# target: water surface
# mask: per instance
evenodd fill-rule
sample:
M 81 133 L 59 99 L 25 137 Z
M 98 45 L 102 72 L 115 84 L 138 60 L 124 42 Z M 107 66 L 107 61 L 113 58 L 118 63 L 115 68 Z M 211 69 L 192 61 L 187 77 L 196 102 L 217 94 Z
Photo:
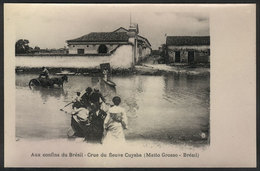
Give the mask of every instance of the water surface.
M 116 76 L 111 79 L 117 84 L 116 89 L 107 86 L 99 77 L 81 76 L 69 76 L 69 82 L 65 84 L 63 89 L 58 88 L 50 89 L 45 88 L 35 89 L 29 89 L 28 84 L 29 80 L 38 76 L 31 74 L 16 74 L 16 136 L 20 138 L 35 139 L 48 139 L 67 138 L 67 131 L 70 126 L 70 114 L 60 110 L 63 106 L 70 102 L 75 95 L 77 91 L 84 92 L 85 88 L 89 86 L 99 88 L 109 103 L 114 95 L 119 95 L 122 99 L 122 106 L 126 109 L 129 122 L 129 129 L 125 132 L 127 140 L 152 140 L 161 141 L 169 143 L 207 143 L 209 139 L 202 139 L 201 134 L 203 132 L 209 133 L 209 94 L 210 90 L 209 83 L 209 76 L 203 76 L 179 74 L 170 74 L 162 76 L 144 76 L 140 75 L 124 76 Z M 69 112 L 71 109 L 71 105 L 64 109 Z

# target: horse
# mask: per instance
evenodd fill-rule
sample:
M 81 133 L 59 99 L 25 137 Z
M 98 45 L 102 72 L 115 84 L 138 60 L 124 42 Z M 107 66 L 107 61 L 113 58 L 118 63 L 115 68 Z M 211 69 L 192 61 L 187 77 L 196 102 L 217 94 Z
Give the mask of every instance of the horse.
M 65 75 L 59 78 L 58 77 L 54 78 L 47 79 L 45 78 L 41 78 L 31 79 L 29 82 L 29 86 L 30 88 L 34 86 L 39 87 L 37 86 L 48 87 L 54 87 L 55 84 L 59 86 L 59 87 L 62 86 L 63 88 L 63 83 L 66 82 L 68 82 L 68 77 Z
M 62 86 L 63 88 L 63 83 L 66 82 L 68 82 L 68 77 L 65 75 L 60 78 L 55 77 L 57 78 L 51 78 L 51 81 L 53 81 L 53 86 L 55 84 L 59 86 L 59 87 Z

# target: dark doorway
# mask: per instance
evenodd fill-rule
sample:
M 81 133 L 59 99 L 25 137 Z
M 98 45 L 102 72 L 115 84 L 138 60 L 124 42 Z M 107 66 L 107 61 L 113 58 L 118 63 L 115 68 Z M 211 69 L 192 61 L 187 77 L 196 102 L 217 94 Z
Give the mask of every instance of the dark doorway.
M 189 51 L 188 54 L 188 63 L 194 63 L 194 51 Z
M 107 53 L 108 49 L 106 46 L 107 45 L 101 44 L 98 49 L 98 53 Z
M 110 63 L 102 63 L 101 65 L 100 63 L 100 68 L 102 72 L 102 74 L 104 70 L 108 70 L 110 73 Z
M 84 54 L 84 49 L 77 49 L 77 53 L 80 54 Z
M 180 51 L 175 51 L 175 62 L 180 62 Z

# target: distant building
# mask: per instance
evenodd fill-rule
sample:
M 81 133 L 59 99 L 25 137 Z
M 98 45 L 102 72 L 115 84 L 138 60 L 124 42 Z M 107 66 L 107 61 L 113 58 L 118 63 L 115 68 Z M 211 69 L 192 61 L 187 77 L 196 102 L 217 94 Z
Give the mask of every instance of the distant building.
M 152 50 L 152 53 L 151 54 L 155 56 L 159 56 L 160 54 L 160 50 Z
M 101 64 L 109 63 L 110 67 L 114 69 L 132 69 L 135 65 L 135 64 L 151 54 L 151 46 L 149 42 L 146 38 L 139 35 L 139 29 L 137 24 L 131 24 L 128 30 L 122 27 L 119 28 L 112 32 L 93 32 L 75 39 L 67 40 L 68 48 L 54 49 L 42 49 L 36 48 L 35 53 L 27 54 L 16 54 L 16 67 L 40 68 L 43 66 L 50 68 L 71 68 L 76 69 L 80 68 L 95 69 L 100 69 Z
M 69 50 L 69 54 L 90 55 L 90 54 L 107 55 L 115 53 L 116 50 L 120 47 L 126 45 L 130 45 L 133 47 L 131 52 L 132 54 L 133 60 L 133 64 L 141 60 L 150 54 L 152 49 L 151 50 L 151 45 L 148 40 L 144 37 L 138 35 L 139 31 L 138 25 L 136 24 L 132 24 L 129 28 L 128 30 L 122 27 L 119 28 L 111 32 L 92 32 L 88 34 L 75 39 L 69 40 L 67 40 L 67 42 Z
M 210 62 L 210 37 L 208 36 L 167 36 L 166 41 L 166 48 L 167 58 L 167 63 L 185 63 L 189 64 L 194 63 L 206 63 Z

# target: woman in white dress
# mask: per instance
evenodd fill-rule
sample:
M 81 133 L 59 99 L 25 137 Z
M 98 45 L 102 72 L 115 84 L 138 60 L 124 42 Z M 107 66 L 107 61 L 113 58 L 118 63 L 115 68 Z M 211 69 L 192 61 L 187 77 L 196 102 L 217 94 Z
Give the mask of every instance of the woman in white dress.
M 112 143 L 116 141 L 116 143 L 124 143 L 125 141 L 124 129 L 127 129 L 127 118 L 126 114 L 125 109 L 119 106 L 119 105 L 121 102 L 121 101 L 120 97 L 116 96 L 112 99 L 112 100 L 114 104 L 108 111 L 108 114 L 104 122 L 104 126 L 105 132 L 103 142 L 103 144 L 107 144 Z

